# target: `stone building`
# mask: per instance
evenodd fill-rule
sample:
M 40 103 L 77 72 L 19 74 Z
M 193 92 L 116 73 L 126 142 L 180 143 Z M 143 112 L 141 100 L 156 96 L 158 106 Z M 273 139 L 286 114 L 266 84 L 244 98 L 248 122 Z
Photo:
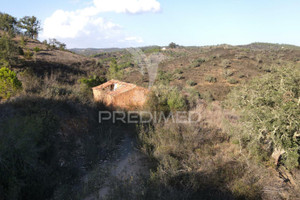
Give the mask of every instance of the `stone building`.
M 92 88 L 93 90 L 94 100 L 102 102 L 104 105 L 112 109 L 118 109 L 132 110 L 143 107 L 146 101 L 149 90 L 145 88 L 137 86 L 137 85 L 119 81 L 117 80 L 111 80 L 107 82 L 98 86 Z

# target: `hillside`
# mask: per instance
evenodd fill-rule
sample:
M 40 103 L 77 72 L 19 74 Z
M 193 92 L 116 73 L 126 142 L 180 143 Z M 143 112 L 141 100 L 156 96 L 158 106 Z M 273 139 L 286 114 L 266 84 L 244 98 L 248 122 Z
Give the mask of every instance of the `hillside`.
M 269 44 L 253 44 L 242 46 L 232 46 L 226 45 L 203 47 L 184 47 L 163 51 L 158 47 L 153 47 L 143 51 L 147 57 L 152 53 L 159 53 L 165 56 L 165 60 L 159 64 L 158 71 L 162 71 L 164 77 L 171 85 L 178 86 L 182 88 L 189 87 L 186 81 L 193 81 L 195 89 L 205 96 L 211 96 L 216 100 L 223 100 L 232 88 L 250 80 L 255 77 L 265 74 L 271 71 L 272 66 L 278 66 L 288 64 L 295 64 L 300 63 L 300 49 L 296 47 L 287 45 L 283 48 L 280 47 L 283 45 Z M 96 59 L 108 65 L 111 59 L 116 58 L 119 63 L 124 63 L 129 62 L 134 65 L 125 69 L 126 73 L 123 80 L 147 87 L 149 79 L 148 74 L 142 75 L 131 54 L 127 50 L 122 51 L 101 53 L 93 56 Z M 213 79 L 212 82 L 208 79 Z
M 285 140 L 294 157 L 288 157 L 284 153 L 277 161 L 271 156 L 275 148 L 268 148 L 272 142 L 247 135 L 241 139 L 241 135 L 257 129 L 267 135 L 274 130 L 272 122 L 283 129 L 283 133 L 288 130 L 294 134 L 299 130 L 297 102 L 299 95 L 299 82 L 300 50 L 295 46 L 258 43 L 241 46 L 221 45 L 217 46 L 168 48 L 164 51 L 159 47 L 149 47 L 140 49 L 145 56 L 157 55 L 162 59 L 158 66 L 158 72 L 145 109 L 152 111 L 190 111 L 201 113 L 202 118 L 199 122 L 191 124 L 180 124 L 169 122 L 138 124 L 115 123 L 109 120 L 99 124 L 99 111 L 109 110 L 93 100 L 91 88 L 113 78 L 147 87 L 149 83 L 149 72 L 142 73 L 135 55 L 123 49 L 98 50 L 90 49 L 78 49 L 74 50 L 90 57 L 85 56 L 26 37 L 17 36 L 13 39 L 19 53 L 8 68 L 14 72 L 22 84 L 22 88 L 9 98 L 3 98 L 0 105 L 0 199 L 95 199 L 104 197 L 108 199 L 274 199 L 299 199 L 300 177 L 297 148 L 299 138 L 297 134 L 286 137 L 291 140 Z M 262 127 L 256 124 L 257 120 L 243 115 L 239 108 L 248 109 L 252 117 L 263 104 L 262 108 L 271 112 L 259 113 L 263 118 L 259 121 L 268 120 Z M 265 141 L 259 148 L 251 146 L 253 141 Z M 284 116 L 279 120 L 267 114 L 272 113 Z M 287 82 L 280 81 L 281 74 L 287 77 Z M 244 104 L 243 100 L 247 102 L 256 102 L 255 106 Z M 260 96 L 247 95 L 247 91 Z M 265 89 L 259 92 L 255 86 Z M 286 103 L 281 110 L 281 102 Z M 250 122 L 258 126 L 252 128 Z M 150 63 L 157 61 L 153 58 Z

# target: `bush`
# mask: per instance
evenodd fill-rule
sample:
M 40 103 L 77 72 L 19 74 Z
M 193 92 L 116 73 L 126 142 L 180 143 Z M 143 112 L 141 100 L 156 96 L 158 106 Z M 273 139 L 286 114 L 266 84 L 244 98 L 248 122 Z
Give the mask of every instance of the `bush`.
M 215 99 L 211 93 L 212 92 L 207 91 L 202 93 L 201 94 L 201 98 L 208 102 L 214 101 Z
M 175 111 L 182 110 L 186 109 L 186 103 L 185 99 L 181 93 L 176 89 L 174 89 L 168 94 L 168 98 L 167 103 L 171 111 Z
M 25 116 L 16 116 L 7 120 L 1 124 L 0 137 L 1 135 L 0 146 L 0 155 L 1 159 L 0 174 L 0 184 L 3 188 L 2 194 L 0 196 L 4 195 L 4 199 L 45 199 L 49 198 L 53 189 L 53 184 L 58 178 L 54 176 L 57 172 L 49 171 L 50 164 L 55 169 L 60 170 L 58 164 L 54 167 L 54 162 L 56 158 L 54 154 L 54 147 L 52 146 L 54 141 L 54 134 L 58 126 L 58 122 L 54 115 L 49 112 L 39 110 L 40 114 L 32 114 Z
M 206 60 L 202 58 L 200 58 L 195 60 L 194 60 L 191 66 L 192 67 L 200 67 L 202 63 L 204 63 Z
M 231 84 L 237 84 L 239 81 L 233 78 L 231 78 L 227 81 Z
M 148 96 L 148 98 L 146 104 L 151 111 L 158 111 L 167 112 L 179 110 L 183 110 L 187 107 L 185 98 L 184 97 L 180 91 L 175 87 L 169 87 L 164 85 L 160 85 L 155 87 L 154 87 Z
M 205 76 L 205 81 L 213 83 L 217 82 L 217 81 L 216 77 L 211 76 L 207 76 L 206 78 Z
M 165 72 L 161 70 L 159 71 L 158 72 L 156 80 L 160 83 L 162 84 L 166 84 L 164 85 L 171 83 L 169 82 L 173 80 L 173 75 L 171 73 Z
M 116 59 L 114 58 L 113 58 L 110 63 L 110 67 L 109 67 L 107 75 L 107 79 L 116 79 L 121 80 L 123 78 L 123 74 L 124 74 L 123 70 L 117 63 Z
M 24 56 L 27 60 L 31 60 L 33 55 L 33 53 L 28 49 L 24 52 Z
M 11 64 L 15 64 L 17 60 L 18 52 L 18 47 L 16 46 L 14 41 L 8 36 L 4 33 L 3 36 L 1 33 L 0 36 L 0 61 L 4 60 L 4 61 L 9 63 L 11 66 Z
M 280 151 L 285 152 L 282 156 L 282 161 L 289 169 L 299 166 L 300 138 L 299 136 L 300 130 L 299 118 L 300 114 L 299 104 L 300 100 L 300 69 L 296 67 L 287 66 L 274 69 L 273 73 L 267 74 L 261 78 L 256 79 L 231 93 L 227 102 L 228 105 L 238 110 L 242 116 L 241 118 L 242 134 L 240 132 L 237 136 L 240 140 L 245 141 L 248 148 L 254 155 L 259 155 L 264 154 L 268 160 L 272 154 L 272 153 Z
M 186 90 L 188 94 L 187 100 L 188 100 L 189 105 L 189 109 L 193 108 L 197 105 L 199 101 L 201 96 L 200 95 L 200 94 L 196 89 L 192 88 L 186 88 Z
M 176 48 L 180 45 L 175 44 L 177 43 L 172 42 L 169 44 L 169 48 L 174 49 L 172 48 Z
M 231 65 L 231 61 L 230 61 L 226 59 L 222 61 L 221 65 L 225 68 L 229 68 Z
M 161 48 L 159 47 L 153 47 L 145 49 L 142 51 L 147 54 L 157 53 L 161 52 Z
M 27 42 L 23 35 L 21 35 L 20 42 L 20 46 L 23 48 L 26 46 Z
M 233 74 L 235 73 L 230 70 L 224 70 L 223 75 L 226 79 L 227 78 L 229 77 L 234 75 Z
M 5 67 L 2 67 L 0 70 L 0 98 L 8 99 L 9 98 L 13 95 L 14 95 L 22 88 L 22 84 L 18 79 L 15 73 L 15 72 L 12 71 Z
M 190 79 L 189 80 L 188 79 L 186 83 L 190 86 L 194 86 L 198 84 L 197 83 Z
M 38 47 L 34 47 L 33 51 L 34 49 L 34 53 L 35 51 L 36 53 L 42 50 Z
M 184 79 L 184 76 L 181 74 L 174 74 L 172 78 L 172 79 L 176 80 L 180 80 Z
M 26 95 L 29 93 L 36 93 L 40 92 L 40 91 L 42 87 L 42 83 L 41 79 L 36 76 L 34 72 L 31 68 L 29 68 L 19 73 L 20 77 L 19 75 L 20 80 L 22 83 L 23 91 L 25 91 Z
M 100 77 L 95 75 L 93 77 L 87 78 L 82 78 L 78 81 L 81 83 L 90 88 L 93 87 L 103 84 L 103 83 L 107 81 L 106 80 L 104 77 Z
M 178 68 L 176 69 L 175 69 L 174 73 L 177 74 L 183 74 L 183 70 L 182 70 Z

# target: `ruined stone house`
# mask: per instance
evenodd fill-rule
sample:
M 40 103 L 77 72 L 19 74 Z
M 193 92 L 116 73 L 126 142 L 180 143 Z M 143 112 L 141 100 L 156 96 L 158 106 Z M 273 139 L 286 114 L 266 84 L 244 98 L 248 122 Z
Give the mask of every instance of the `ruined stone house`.
M 94 99 L 95 101 L 99 101 L 101 102 L 108 107 L 114 109 L 119 108 L 127 110 L 130 110 L 143 107 L 146 101 L 149 90 L 145 88 L 137 86 L 137 85 L 119 81 L 117 80 L 111 80 L 103 84 L 92 88 L 93 90 Z

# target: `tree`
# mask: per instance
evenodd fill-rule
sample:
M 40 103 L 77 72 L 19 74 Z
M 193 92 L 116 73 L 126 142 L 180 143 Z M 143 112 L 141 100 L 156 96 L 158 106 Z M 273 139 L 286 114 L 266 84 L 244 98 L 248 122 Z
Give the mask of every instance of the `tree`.
M 172 42 L 169 44 L 169 48 L 177 48 L 178 46 L 176 43 Z
M 300 86 L 300 71 L 299 67 L 283 66 L 279 68 L 275 68 L 273 72 L 262 77 L 253 80 L 246 85 L 234 91 L 229 95 L 228 102 L 229 105 L 237 110 L 241 115 L 241 131 L 236 135 L 243 146 L 247 146 L 251 152 L 258 156 L 259 159 L 264 160 L 268 160 L 271 155 L 275 160 L 279 158 L 276 155 L 282 156 L 282 161 L 288 168 L 299 167 L 300 153 Z
M 0 30 L 2 30 L 8 32 L 9 35 L 14 36 L 18 31 L 17 26 L 17 22 L 16 18 L 8 14 L 4 13 L 0 13 Z
M 14 42 L 8 35 L 4 33 L 2 36 L 0 33 L 0 64 L 4 65 L 8 65 L 13 63 L 16 61 L 18 53 L 18 48 Z
M 18 25 L 21 29 L 25 29 L 25 35 L 33 39 L 34 38 L 36 39 L 38 36 L 39 31 L 41 30 L 40 26 L 40 22 L 35 16 L 29 17 L 30 16 L 26 16 L 22 18 L 19 21 Z
M 110 66 L 108 70 L 107 78 L 110 79 L 120 79 L 118 80 L 122 79 L 123 75 L 123 71 L 122 69 L 117 63 L 116 59 L 113 59 L 110 64 Z
M 65 50 L 66 46 L 66 44 L 58 41 L 57 39 L 53 38 L 54 39 L 49 39 L 49 45 L 53 48 L 59 48 L 61 50 Z
M 5 99 L 9 98 L 22 88 L 22 84 L 18 79 L 15 73 L 15 72 L 12 71 L 5 67 L 2 67 L 0 70 L 0 98 L 4 98 Z

